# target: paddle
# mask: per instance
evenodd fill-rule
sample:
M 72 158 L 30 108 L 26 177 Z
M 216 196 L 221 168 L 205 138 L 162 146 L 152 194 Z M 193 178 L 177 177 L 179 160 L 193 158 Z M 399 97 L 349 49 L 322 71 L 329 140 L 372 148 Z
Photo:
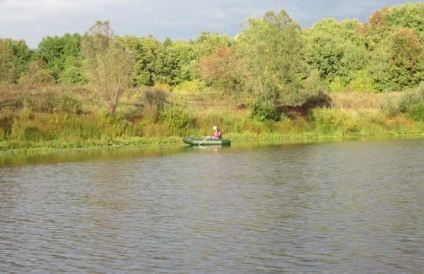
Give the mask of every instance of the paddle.
M 198 144 L 199 146 L 205 141 L 210 138 L 209 137 L 208 135 L 207 137 Z

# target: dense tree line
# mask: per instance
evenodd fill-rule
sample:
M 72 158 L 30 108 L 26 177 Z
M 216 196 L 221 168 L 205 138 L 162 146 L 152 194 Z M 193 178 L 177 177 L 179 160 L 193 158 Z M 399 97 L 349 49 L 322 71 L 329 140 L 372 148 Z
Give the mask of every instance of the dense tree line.
M 160 41 L 154 37 L 117 36 L 113 34 L 108 22 L 98 22 L 83 35 L 73 34 L 43 38 L 36 49 L 29 49 L 25 42 L 8 39 L 0 39 L 0 84 L 42 84 L 47 83 L 70 84 L 80 84 L 95 83 L 109 112 L 113 113 L 127 84 L 135 87 L 161 85 L 167 85 L 175 89 L 190 82 L 193 89 L 209 88 L 236 96 L 254 98 L 252 107 L 262 119 L 274 119 L 273 112 L 279 104 L 297 105 L 310 96 L 322 90 L 333 92 L 352 90 L 360 92 L 379 92 L 407 90 L 418 86 L 424 79 L 424 2 L 377 10 L 370 16 L 368 22 L 362 23 L 356 20 L 346 20 L 339 22 L 333 19 L 325 19 L 304 30 L 283 10 L 279 12 L 269 11 L 262 17 L 248 20 L 244 29 L 233 39 L 228 36 L 204 32 L 196 39 L 187 41 L 171 40 Z

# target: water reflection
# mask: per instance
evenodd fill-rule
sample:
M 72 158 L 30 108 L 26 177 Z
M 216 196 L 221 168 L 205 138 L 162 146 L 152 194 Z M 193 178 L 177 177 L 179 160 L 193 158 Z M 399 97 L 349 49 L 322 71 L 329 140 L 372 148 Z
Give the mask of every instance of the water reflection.
M 132 147 L 127 147 L 104 149 L 80 149 L 64 151 L 60 151 L 30 152 L 14 152 L 10 153 L 6 152 L 0 152 L 0 167 L 22 166 L 36 164 L 56 164 L 66 162 L 74 162 L 91 161 L 137 157 L 146 156 L 159 156 L 165 154 L 180 153 L 185 147 L 178 145 L 166 145 L 164 146 Z
M 423 140 L 356 142 L 218 148 L 184 147 L 156 150 L 150 153 L 138 151 L 127 156 L 117 153 L 87 159 L 12 166 L 2 168 L 0 175 L 0 223 L 1 229 L 0 272 L 31 272 L 154 273 L 280 273 L 284 272 L 365 273 L 420 273 L 423 269 L 424 239 L 422 235 L 424 228 L 424 187 L 422 180 Z

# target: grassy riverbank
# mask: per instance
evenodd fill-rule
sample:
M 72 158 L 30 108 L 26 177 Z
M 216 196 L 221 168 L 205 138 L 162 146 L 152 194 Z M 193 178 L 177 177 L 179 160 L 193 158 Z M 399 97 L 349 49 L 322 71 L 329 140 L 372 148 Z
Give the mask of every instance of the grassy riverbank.
M 252 118 L 248 99 L 236 98 L 216 92 L 194 92 L 186 93 L 166 91 L 154 89 L 134 89 L 123 98 L 115 116 L 108 115 L 103 109 L 92 92 L 81 87 L 70 87 L 53 85 L 35 89 L 26 88 L 24 93 L 19 87 L 8 88 L 9 102 L 3 101 L 0 116 L 0 151 L 18 151 L 133 146 L 167 144 L 179 144 L 183 136 L 205 136 L 210 134 L 212 125 L 219 125 L 225 137 L 237 142 L 280 140 L 285 141 L 354 138 L 352 137 L 381 138 L 424 135 L 424 92 L 422 87 L 409 93 L 386 93 L 376 94 L 352 92 L 330 94 L 331 108 L 316 108 L 311 110 L 307 117 L 287 118 L 282 114 L 280 121 L 259 121 Z M 411 113 L 412 106 L 419 106 Z

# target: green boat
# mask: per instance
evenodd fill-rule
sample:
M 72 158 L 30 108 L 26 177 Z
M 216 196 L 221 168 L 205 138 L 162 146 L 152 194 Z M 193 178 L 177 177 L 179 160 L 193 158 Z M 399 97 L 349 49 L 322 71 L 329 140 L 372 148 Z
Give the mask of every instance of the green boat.
M 206 139 L 208 138 L 203 139 L 195 138 L 186 136 L 186 137 L 183 138 L 183 142 L 187 144 L 195 146 L 196 145 L 213 145 L 230 146 L 231 144 L 231 140 L 227 139 L 222 139 L 218 140 L 212 139 Z

